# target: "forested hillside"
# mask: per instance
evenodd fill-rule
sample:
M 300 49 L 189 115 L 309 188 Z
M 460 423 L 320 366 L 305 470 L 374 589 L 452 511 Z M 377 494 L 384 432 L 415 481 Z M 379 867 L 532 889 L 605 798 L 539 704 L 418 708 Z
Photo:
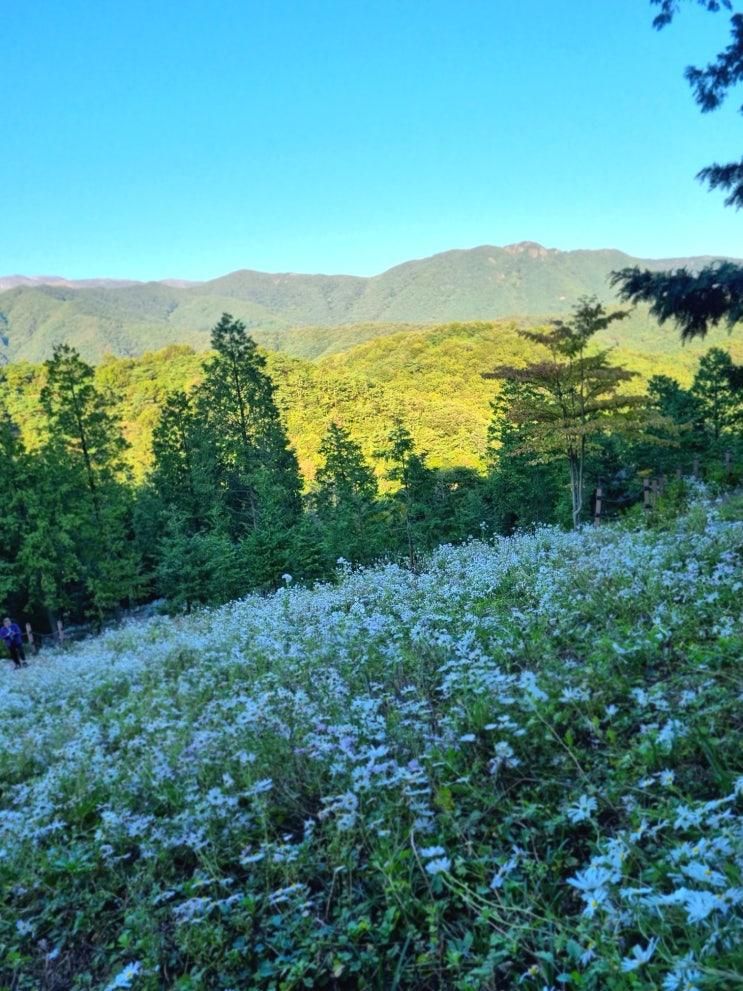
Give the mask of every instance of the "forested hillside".
M 269 352 L 265 355 L 304 477 L 311 480 L 319 460 L 319 446 L 329 423 L 335 420 L 345 425 L 359 442 L 366 457 L 372 460 L 397 416 L 407 424 L 418 446 L 428 452 L 431 466 L 483 468 L 491 401 L 499 386 L 482 379 L 481 374 L 502 361 L 526 360 L 536 349 L 518 335 L 519 321 L 452 324 L 402 331 L 352 347 L 342 353 L 310 361 Z M 122 418 L 125 436 L 132 446 L 126 457 L 139 478 L 151 462 L 151 436 L 167 392 L 191 387 L 201 379 L 204 357 L 185 344 L 131 358 L 107 358 L 95 368 L 96 383 L 109 395 L 112 411 Z M 691 381 L 699 359 L 708 346 L 724 346 L 736 362 L 743 362 L 743 331 L 712 333 L 704 344 L 697 342 L 682 346 L 671 330 L 657 330 L 647 337 L 643 327 L 627 319 L 596 335 L 599 343 L 616 346 L 614 359 L 637 371 L 645 382 L 658 373 L 677 377 L 684 386 Z M 42 366 L 19 363 L 7 367 L 6 402 L 31 445 L 39 441 L 41 421 L 36 400 L 44 379 Z
M 504 247 L 484 246 L 472 249 L 450 251 L 399 265 L 373 278 L 239 271 L 203 283 L 179 284 L 175 281 L 105 285 L 106 280 L 93 280 L 86 287 L 53 280 L 52 284 L 19 285 L 0 294 L 0 334 L 8 339 L 7 352 L 12 360 L 40 361 L 49 357 L 55 343 L 69 343 L 88 361 L 98 361 L 106 354 L 135 355 L 167 345 L 185 343 L 202 350 L 208 345 L 210 329 L 225 310 L 243 321 L 257 340 L 269 347 L 307 357 L 338 350 L 405 325 L 493 319 L 530 315 L 543 318 L 566 313 L 579 296 L 594 295 L 608 305 L 616 301 L 608 280 L 611 271 L 636 264 L 655 270 L 685 264 L 693 271 L 710 259 L 701 258 L 642 261 L 615 250 L 562 252 L 527 241 Z M 638 335 L 649 338 L 657 334 L 657 325 L 640 310 L 636 320 Z
M 205 356 L 183 345 L 133 359 L 112 358 L 93 369 L 68 345 L 58 346 L 43 367 L 20 363 L 4 368 L 0 429 L 0 520 L 4 535 L 0 589 L 9 607 L 52 627 L 58 615 L 101 622 L 124 606 L 165 595 L 170 611 L 226 601 L 253 589 L 273 589 L 285 573 L 307 582 L 331 576 L 339 557 L 359 565 L 383 558 L 406 559 L 412 566 L 435 545 L 542 523 L 579 524 L 595 511 L 617 516 L 645 497 L 639 474 L 655 477 L 654 501 L 668 476 L 701 474 L 726 486 L 737 484 L 743 457 L 741 368 L 725 348 L 683 349 L 685 375 L 672 377 L 682 366 L 665 355 L 614 349 L 606 345 L 624 320 L 588 299 L 575 307 L 572 318 L 542 328 L 504 323 L 456 324 L 394 335 L 312 362 L 260 351 L 242 323 L 225 313 L 212 330 L 210 350 Z M 740 340 L 726 342 L 740 355 Z M 678 498 L 688 494 L 679 480 Z

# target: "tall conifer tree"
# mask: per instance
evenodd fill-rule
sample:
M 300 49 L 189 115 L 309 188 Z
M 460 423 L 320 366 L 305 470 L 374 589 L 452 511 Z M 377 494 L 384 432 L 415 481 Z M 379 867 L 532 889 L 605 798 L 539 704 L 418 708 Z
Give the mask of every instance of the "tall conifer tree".
M 50 438 L 64 449 L 72 466 L 80 469 L 97 515 L 100 509 L 100 488 L 115 478 L 122 470 L 122 456 L 127 446 L 118 423 L 108 410 L 109 402 L 94 386 L 94 369 L 81 360 L 77 351 L 64 343 L 54 347 L 53 357 L 45 363 L 47 382 L 40 395 L 40 401 L 47 418 Z
M 225 485 L 227 502 L 237 535 L 272 529 L 288 529 L 301 514 L 301 481 L 296 457 L 289 444 L 286 432 L 275 398 L 275 386 L 265 371 L 266 362 L 242 322 L 224 314 L 212 332 L 212 347 L 215 353 L 205 366 L 205 379 L 199 391 L 200 407 L 213 432 Z
M 728 352 L 720 348 L 711 348 L 701 357 L 691 390 L 691 394 L 696 402 L 703 427 L 716 442 L 739 427 L 743 425 L 743 387 L 737 383 L 736 368 Z
M 167 395 L 159 420 L 153 432 L 152 446 L 154 461 L 152 481 L 167 513 L 177 513 L 192 532 L 208 529 L 218 517 L 221 505 L 221 492 L 219 488 L 217 464 L 217 445 L 210 432 L 207 421 L 190 395 L 180 390 Z
M 433 515 L 435 475 L 427 465 L 425 453 L 416 451 L 412 435 L 398 419 L 389 435 L 387 446 L 378 454 L 390 464 L 385 477 L 398 485 L 392 496 L 392 501 L 400 520 L 405 550 L 412 566 L 416 563 L 420 554 L 430 543 L 430 538 L 433 527 Z
M 354 562 L 370 561 L 381 552 L 377 498 L 377 481 L 372 468 L 365 460 L 360 446 L 351 436 L 348 429 L 332 422 L 318 450 L 323 460 L 315 476 L 316 488 L 312 502 L 325 528 L 329 554 L 335 559 L 342 557 Z
M 50 471 L 58 473 L 59 484 L 71 493 L 63 515 L 75 514 L 73 530 L 78 559 L 83 562 L 83 580 L 90 604 L 99 619 L 123 600 L 136 596 L 141 588 L 140 564 L 135 545 L 131 516 L 133 501 L 131 492 L 125 484 L 123 455 L 127 446 L 118 421 L 109 411 L 111 400 L 95 388 L 93 368 L 82 361 L 76 350 L 64 344 L 55 347 L 52 358 L 45 363 L 47 380 L 39 399 L 46 415 L 48 438 L 46 461 Z
M 19 591 L 20 578 L 17 561 L 22 542 L 27 516 L 27 507 L 24 496 L 30 481 L 30 464 L 20 436 L 20 430 L 5 410 L 0 407 L 0 535 L 0 600 L 5 600 L 8 595 Z

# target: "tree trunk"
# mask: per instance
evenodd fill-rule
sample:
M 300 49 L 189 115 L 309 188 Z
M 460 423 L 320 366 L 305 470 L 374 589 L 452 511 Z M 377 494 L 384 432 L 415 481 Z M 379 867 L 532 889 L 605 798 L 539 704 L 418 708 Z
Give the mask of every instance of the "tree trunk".
M 577 528 L 582 510 L 582 489 L 583 485 L 582 472 L 582 464 L 580 460 L 577 456 L 573 455 L 569 459 L 571 486 L 572 518 L 573 528 Z
M 55 612 L 51 607 L 47 607 L 46 611 L 48 619 L 50 631 L 53 636 L 57 636 L 57 624 L 58 618 Z

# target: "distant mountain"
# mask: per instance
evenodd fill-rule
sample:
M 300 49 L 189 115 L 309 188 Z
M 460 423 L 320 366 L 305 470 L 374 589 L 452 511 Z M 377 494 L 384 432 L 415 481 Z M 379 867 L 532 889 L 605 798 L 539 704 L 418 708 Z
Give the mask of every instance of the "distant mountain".
M 373 278 L 339 275 L 308 275 L 241 270 L 200 284 L 173 279 L 144 283 L 99 279 L 73 282 L 57 277 L 0 277 L 0 337 L 7 337 L 10 359 L 42 360 L 57 342 L 65 341 L 77 347 L 88 360 L 99 360 L 104 354 L 133 355 L 174 343 L 187 343 L 199 349 L 208 346 L 210 330 L 224 310 L 243 320 L 258 340 L 270 348 L 309 357 L 340 351 L 371 338 L 414 325 L 467 320 L 488 320 L 516 316 L 544 317 L 565 314 L 581 295 L 595 295 L 607 304 L 617 302 L 607 281 L 610 271 L 635 264 L 658 270 L 685 265 L 695 270 L 712 258 L 639 260 L 614 249 L 559 251 L 529 241 L 502 247 L 482 246 L 466 250 L 454 250 L 399 265 Z M 642 315 L 643 327 L 636 332 L 653 336 L 656 327 Z
M 38 286 L 42 285 L 63 286 L 70 288 L 93 288 L 130 286 L 140 284 L 135 280 L 121 280 L 106 278 L 98 278 L 79 280 L 71 280 L 58 276 L 35 276 L 12 275 L 8 276 L 0 276 L 0 291 L 2 291 L 20 286 Z

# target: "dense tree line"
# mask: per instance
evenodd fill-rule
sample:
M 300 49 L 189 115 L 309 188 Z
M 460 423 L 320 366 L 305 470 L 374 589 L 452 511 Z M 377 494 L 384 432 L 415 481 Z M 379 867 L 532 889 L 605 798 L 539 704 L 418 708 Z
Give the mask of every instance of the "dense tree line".
M 590 515 L 593 489 L 601 477 L 615 510 L 638 498 L 637 471 L 672 474 L 678 466 L 688 473 L 695 459 L 708 475 L 724 473 L 724 452 L 730 449 L 738 466 L 743 455 L 743 382 L 728 353 L 716 347 L 707 351 L 689 390 L 668 376 L 654 376 L 644 396 L 623 389 L 632 374 L 613 364 L 609 352 L 590 347 L 592 335 L 612 320 L 595 301 L 584 301 L 569 320 L 524 335 L 544 353 L 537 361 L 482 371 L 503 381 L 494 403 L 486 470 L 432 468 L 404 422 L 393 419 L 372 465 L 345 425 L 332 422 L 320 446 L 321 465 L 306 492 L 263 357 L 241 323 L 225 314 L 212 332 L 213 353 L 197 386 L 168 393 L 153 434 L 153 464 L 145 481 L 135 483 L 125 461 L 126 444 L 111 396 L 95 384 L 93 371 L 72 348 L 60 345 L 46 364 L 41 406 L 40 442 L 28 448 L 7 410 L 0 413 L 0 523 L 2 527 L 0 593 L 8 610 L 52 627 L 58 615 L 99 621 L 132 604 L 161 596 L 173 610 L 220 602 L 290 579 L 308 581 L 332 577 L 340 561 L 361 565 L 386 556 L 415 563 L 433 545 L 544 522 L 576 525 Z

